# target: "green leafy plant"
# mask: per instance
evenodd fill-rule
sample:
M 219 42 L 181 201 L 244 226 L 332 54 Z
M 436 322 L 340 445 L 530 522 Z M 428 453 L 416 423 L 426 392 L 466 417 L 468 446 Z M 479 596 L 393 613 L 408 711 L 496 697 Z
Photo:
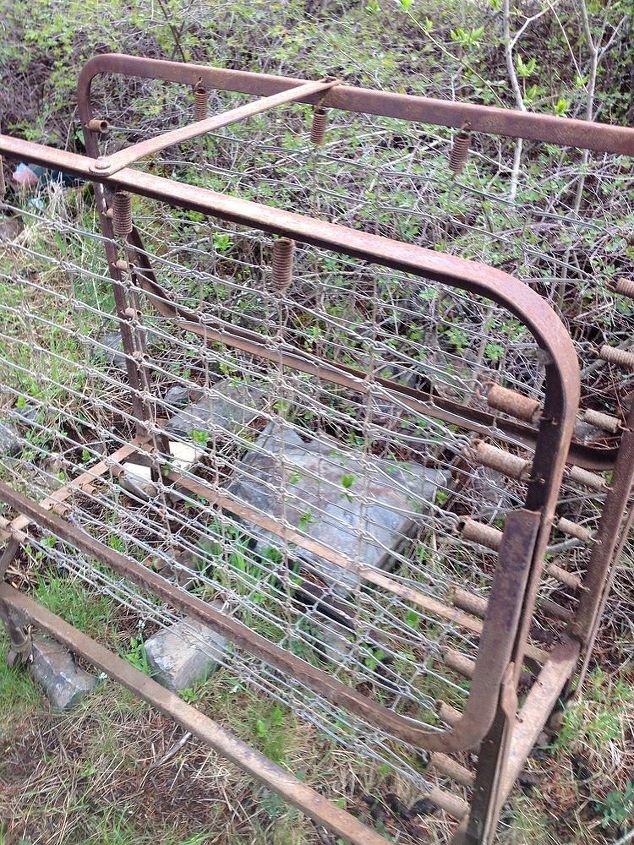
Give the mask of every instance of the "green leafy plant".
M 629 781 L 622 790 L 613 790 L 607 793 L 602 803 L 602 827 L 607 828 L 615 827 L 621 828 L 630 820 L 634 817 L 634 781 Z

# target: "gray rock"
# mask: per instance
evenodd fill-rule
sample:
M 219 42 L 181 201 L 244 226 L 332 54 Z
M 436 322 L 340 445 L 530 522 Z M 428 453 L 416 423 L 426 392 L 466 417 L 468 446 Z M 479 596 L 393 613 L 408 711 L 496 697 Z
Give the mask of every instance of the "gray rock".
M 16 427 L 10 422 L 0 423 L 0 456 L 10 456 L 18 454 L 22 448 L 22 442 Z
M 235 433 L 246 426 L 257 416 L 264 405 L 266 397 L 263 391 L 251 385 L 224 380 L 212 387 L 213 395 L 205 396 L 195 403 L 189 405 L 171 418 L 165 427 L 165 431 L 184 437 L 190 436 L 194 430 L 211 434 Z
M 123 353 L 123 348 L 122 339 L 119 331 L 115 330 L 106 334 L 102 337 L 98 339 L 100 346 L 96 346 L 93 353 L 93 358 L 96 363 L 103 364 L 114 367 L 122 371 L 126 371 L 126 359 Z
M 590 444 L 603 437 L 605 437 L 605 432 L 582 420 L 578 420 L 575 425 L 574 434 L 575 438 L 585 444 Z
M 315 629 L 315 633 L 323 646 L 323 654 L 331 662 L 340 667 L 345 667 L 351 665 L 352 661 L 354 645 L 350 638 L 354 635 L 347 629 L 333 620 L 322 620 L 320 627 Z
M 176 691 L 189 688 L 197 682 L 206 678 L 215 670 L 227 649 L 227 642 L 225 638 L 194 619 L 185 619 L 168 628 L 162 629 L 144 643 L 146 654 L 154 679 L 169 689 Z
M 233 495 L 268 515 L 284 519 L 310 537 L 362 564 L 388 569 L 394 553 L 415 529 L 418 516 L 434 498 L 438 487 L 448 479 L 445 473 L 412 463 L 396 463 L 369 456 L 363 462 L 360 455 L 334 441 L 304 441 L 287 426 L 279 423 L 267 426 L 249 454 L 237 465 L 230 491 Z M 355 587 L 359 580 L 357 575 L 336 565 L 309 551 L 298 549 L 297 556 L 314 567 L 339 595 L 344 595 Z M 280 543 L 278 538 L 265 532 L 259 532 L 258 550 Z M 280 492 L 284 478 L 284 502 Z
M 176 407 L 182 406 L 190 401 L 190 395 L 191 391 L 189 387 L 186 387 L 175 385 L 168 389 L 164 397 L 164 401 L 169 405 Z
M 46 637 L 34 637 L 32 645 L 32 653 L 33 659 L 30 665 L 30 671 L 33 677 L 42 685 L 51 704 L 55 709 L 68 710 L 76 706 L 87 693 L 94 689 L 97 683 L 97 678 L 77 666 L 70 652 L 62 645 Z

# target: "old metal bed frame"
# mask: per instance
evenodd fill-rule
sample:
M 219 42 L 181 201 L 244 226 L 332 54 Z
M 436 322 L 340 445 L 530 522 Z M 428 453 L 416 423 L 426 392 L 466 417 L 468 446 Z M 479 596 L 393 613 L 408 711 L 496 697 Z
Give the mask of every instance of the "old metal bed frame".
M 34 525 L 74 544 L 77 548 L 315 690 L 330 701 L 441 757 L 448 752 L 480 748 L 469 814 L 449 796 L 444 805 L 461 822 L 453 839 L 471 844 L 492 842 L 502 805 L 545 723 L 577 669 L 580 654 L 585 668 L 609 587 L 609 574 L 631 527 L 632 512 L 625 516 L 634 478 L 634 408 L 621 429 L 620 446 L 604 449 L 577 442 L 573 437 L 579 399 L 579 373 L 575 350 L 561 321 L 541 297 L 511 276 L 490 267 L 159 177 L 128 166 L 148 155 L 271 108 L 293 102 L 447 126 L 634 156 L 634 129 L 374 91 L 339 84 L 336 80 L 313 82 L 118 55 L 100 55 L 88 62 L 80 74 L 78 100 L 88 155 L 83 156 L 0 135 L 0 154 L 73 174 L 93 182 L 122 335 L 130 391 L 138 421 L 136 439 L 38 504 L 0 483 L 0 499 L 18 514 L 0 526 L 6 546 L 0 562 L 0 577 Z M 143 400 L 143 357 L 135 347 L 130 306 L 123 283 L 129 272 L 177 324 L 198 334 L 204 343 L 216 342 L 266 358 L 266 351 L 252 332 L 218 330 L 167 296 L 148 263 L 138 231 L 117 221 L 116 204 L 130 194 L 250 227 L 474 293 L 500 304 L 526 325 L 546 355 L 545 403 L 534 425 L 525 414 L 496 419 L 499 427 L 534 449 L 533 463 L 523 477 L 527 481 L 525 505 L 508 516 L 504 527 L 493 590 L 484 613 L 477 661 L 465 713 L 445 732 L 424 731 L 311 666 L 74 527 L 61 516 L 64 501 L 80 489 L 89 489 L 108 468 L 135 452 L 152 449 L 160 435 Z M 0 586 L 0 608 L 16 645 L 24 641 L 22 627 L 28 622 L 46 631 L 175 720 L 320 823 L 351 843 L 385 843 L 384 839 L 131 666 L 6 583 Z M 608 491 L 578 610 L 568 627 L 568 636 L 548 654 L 522 706 L 518 708 L 517 691 L 546 548 L 562 477 L 576 475 L 579 480 L 598 479 Z M 259 95 L 262 99 L 141 142 L 105 158 L 98 153 L 105 122 L 93 113 L 90 93 L 92 80 L 101 73 L 177 82 L 199 90 L 219 89 Z M 412 408 L 482 434 L 489 435 L 493 416 L 386 380 L 382 382 Z M 358 372 L 324 362 L 319 377 L 360 389 Z M 302 372 L 313 372 L 315 364 L 290 354 L 283 363 Z M 612 471 L 609 488 L 597 473 Z M 430 608 L 450 617 L 454 608 Z

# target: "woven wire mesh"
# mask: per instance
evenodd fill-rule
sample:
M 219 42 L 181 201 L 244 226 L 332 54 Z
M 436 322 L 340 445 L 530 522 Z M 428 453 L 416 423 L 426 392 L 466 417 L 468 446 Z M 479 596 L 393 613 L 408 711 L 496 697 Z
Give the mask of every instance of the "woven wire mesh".
M 329 110 L 324 145 L 316 146 L 309 141 L 313 108 L 295 105 L 225 128 L 191 144 L 169 149 L 140 166 L 182 180 L 479 261 L 508 271 L 538 291 L 563 318 L 579 354 L 582 379 L 582 406 L 623 419 L 634 396 L 634 378 L 627 372 L 596 357 L 603 343 L 631 351 L 634 332 L 634 301 L 611 290 L 616 278 L 634 275 L 632 181 L 631 160 L 624 156 L 583 152 L 524 140 L 519 158 L 516 141 L 473 133 L 466 168 L 456 176 L 448 166 L 454 132 L 444 128 L 388 118 Z M 542 386 L 535 363 L 522 358 L 521 349 L 531 350 L 530 338 L 516 320 L 486 321 L 480 313 L 471 324 L 469 314 L 439 292 L 432 302 L 413 302 L 411 310 L 426 313 L 420 324 L 424 338 L 453 358 L 454 368 L 478 371 L 481 384 L 488 379 L 538 397 Z M 193 98 L 186 88 L 155 81 L 101 77 L 93 101 L 114 123 L 106 148 L 112 151 L 164 128 L 181 125 L 190 119 Z M 562 492 L 558 514 L 592 531 L 596 530 L 606 493 L 567 483 Z M 555 534 L 549 560 L 582 576 L 592 547 L 566 535 Z M 616 446 L 619 436 L 581 421 L 575 435 L 580 442 L 598 448 Z M 428 377 L 438 395 L 479 404 L 437 372 Z M 210 91 L 210 115 L 249 100 L 245 94 Z M 541 588 L 574 610 L 575 592 L 548 578 Z M 480 470 L 492 486 L 506 487 L 499 478 Z M 148 113 L 147 103 L 162 102 L 161 115 Z
M 65 516 L 81 528 L 227 612 L 278 644 L 425 728 L 443 727 L 436 714 L 437 698 L 462 708 L 469 682 L 443 664 L 446 646 L 475 657 L 477 636 L 403 598 L 402 586 L 449 604 L 456 584 L 487 597 L 496 560 L 495 552 L 464 540 L 459 529 L 465 516 L 502 528 L 506 513 L 523 502 L 523 485 L 473 463 L 468 454 L 474 432 L 417 410 L 385 386 L 385 379 L 443 400 L 485 409 L 485 384 L 492 380 L 542 400 L 543 366 L 534 343 L 520 322 L 491 302 L 312 247 L 297 246 L 291 286 L 277 291 L 271 283 L 272 239 L 260 233 L 134 198 L 134 221 L 166 298 L 149 292 L 138 276 L 128 275 L 122 287 L 140 315 L 133 327 L 138 349 L 145 349 L 143 400 L 152 420 L 150 468 L 112 466 L 90 489 L 69 499 Z M 589 354 L 597 340 L 624 341 L 631 326 L 632 311 L 592 278 L 599 267 L 612 276 L 621 265 L 609 252 L 610 202 L 603 202 L 601 220 L 589 202 L 573 212 L 569 203 L 580 172 L 573 164 L 558 169 L 559 180 L 521 183 L 516 202 L 507 199 L 512 143 L 481 142 L 463 175 L 453 179 L 446 165 L 450 132 L 384 119 L 333 113 L 323 149 L 308 143 L 309 108 L 292 107 L 173 149 L 140 166 L 176 178 L 501 266 L 535 286 L 557 305 L 574 290 L 584 307 L 567 317 L 586 367 L 585 396 L 595 408 L 615 410 L 628 387 Z M 5 426 L 19 443 L 2 460 L 3 478 L 38 499 L 131 441 L 137 432 L 102 237 L 86 194 L 48 186 L 40 196 L 4 211 L 21 214 L 29 224 L 1 259 L 0 278 L 4 288 L 0 342 Z M 234 647 L 222 656 L 223 670 L 272 695 L 349 748 L 387 763 L 424 788 L 426 779 L 414 750 Z M 192 97 L 177 87 L 143 81 L 111 95 L 101 113 L 113 126 L 106 153 L 185 121 L 190 115 Z M 49 561 L 162 626 L 172 626 L 177 614 L 65 544 L 33 533 L 31 544 Z M 173 300 L 193 311 L 209 329 L 249 331 L 261 339 L 261 355 L 203 339 L 159 311 Z M 236 501 L 338 554 L 345 540 L 352 571 L 248 519 Z M 561 513 L 592 528 L 600 514 L 601 497 L 567 483 L 560 498 Z M 582 573 L 588 549 L 579 542 L 555 533 L 549 556 L 570 571 Z M 351 386 L 289 366 L 284 356 L 297 350 L 311 362 L 354 369 Z M 593 170 L 592 192 L 610 197 L 603 184 L 620 185 L 620 162 L 603 156 Z M 574 608 L 574 592 L 547 576 L 541 591 Z M 247 98 L 218 92 L 210 95 L 210 109 L 223 110 Z M 530 450 L 493 425 L 495 441 L 530 458 Z M 540 616 L 532 635 L 551 641 L 560 629 Z M 387 570 L 391 589 L 371 579 Z M 599 335 L 580 331 L 590 321 Z
M 475 658 L 477 635 L 405 598 L 402 587 L 447 603 L 456 583 L 488 593 L 496 555 L 464 541 L 458 528 L 465 514 L 503 526 L 505 512 L 522 503 L 523 485 L 508 481 L 491 498 L 489 481 L 465 453 L 475 437 L 470 431 L 414 409 L 380 379 L 388 377 L 401 385 L 431 383 L 460 401 L 483 404 L 478 392 L 489 368 L 431 341 L 421 326 L 436 301 L 469 326 L 469 343 L 477 350 L 483 341 L 476 325 L 496 326 L 510 316 L 492 303 L 309 247 L 297 247 L 292 284 L 284 291 L 271 289 L 272 239 L 257 232 L 178 213 L 167 219 L 165 207 L 135 197 L 133 218 L 146 243 L 148 257 L 169 300 L 147 291 L 140 277 L 128 273 L 122 286 L 138 314 L 132 325 L 139 348 L 144 347 L 142 397 L 150 417 L 152 435 L 142 468 L 136 455 L 107 460 L 137 436 L 130 386 L 116 332 L 119 324 L 98 225 L 87 195 L 52 185 L 20 206 L 4 205 L 5 212 L 20 213 L 27 226 L 3 253 L 1 269 L 0 369 L 3 385 L 3 427 L 13 444 L 1 457 L 2 479 L 39 501 L 105 459 L 109 469 L 80 493 L 75 491 L 64 503 L 64 518 L 118 551 L 154 569 L 185 590 L 213 602 L 257 632 L 423 727 L 442 728 L 435 706 L 438 699 L 462 708 L 468 694 L 468 680 L 445 666 L 442 650 L 449 647 Z M 234 647 L 222 655 L 223 670 L 282 701 L 348 748 L 386 762 L 423 788 L 427 783 L 415 750 Z M 56 568 L 84 581 L 158 625 L 171 626 L 178 614 L 64 542 L 32 530 L 24 562 Z M 264 345 L 260 355 L 217 342 L 208 343 L 156 309 L 173 298 L 199 315 L 202 326 L 254 332 Z M 343 385 L 284 363 L 293 349 L 309 362 L 350 367 L 359 374 Z M 538 385 L 542 366 L 529 338 L 517 345 L 516 366 L 532 369 Z M 288 542 L 260 520 L 270 516 L 301 539 Z M 29 579 L 17 564 L 12 577 Z M 343 551 L 349 559 L 346 568 L 336 561 Z M 519 446 L 499 431 L 511 449 Z

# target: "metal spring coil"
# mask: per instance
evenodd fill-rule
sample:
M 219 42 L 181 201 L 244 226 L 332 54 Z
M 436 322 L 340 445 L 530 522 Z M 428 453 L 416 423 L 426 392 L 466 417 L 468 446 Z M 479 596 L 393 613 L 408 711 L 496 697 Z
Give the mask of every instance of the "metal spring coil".
M 634 280 L 629 279 L 625 278 L 619 278 L 616 283 L 615 287 L 615 291 L 620 294 L 627 296 L 634 299 Z
M 294 240 L 287 238 L 279 238 L 274 242 L 273 251 L 271 286 L 274 291 L 281 292 L 288 288 L 292 279 L 292 275 L 295 244 Z
M 609 362 L 621 367 L 634 370 L 634 352 L 613 347 L 604 344 L 599 351 L 599 357 Z
M 132 222 L 131 199 L 129 194 L 125 192 L 119 191 L 114 194 L 112 206 L 113 214 L 113 230 L 116 236 L 124 237 L 132 232 Z
M 471 132 L 465 129 L 461 129 L 455 136 L 449 158 L 449 166 L 451 171 L 455 174 L 462 172 L 467 160 L 471 142 Z
M 313 112 L 313 117 L 310 136 L 310 139 L 312 143 L 318 146 L 323 145 L 328 121 L 328 117 L 327 110 L 323 108 L 315 108 Z
M 197 86 L 194 91 L 194 117 L 197 122 L 206 118 L 208 114 L 208 92 L 203 86 Z

